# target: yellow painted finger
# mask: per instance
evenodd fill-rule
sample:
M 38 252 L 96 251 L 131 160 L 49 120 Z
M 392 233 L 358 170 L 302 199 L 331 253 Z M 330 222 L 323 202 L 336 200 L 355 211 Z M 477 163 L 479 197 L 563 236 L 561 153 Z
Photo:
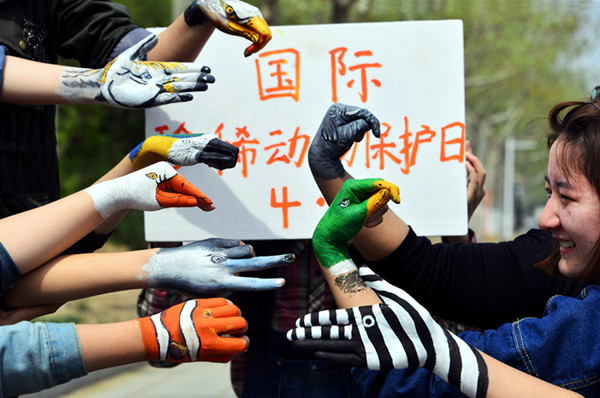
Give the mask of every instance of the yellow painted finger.
M 400 198 L 399 189 L 397 186 L 387 181 L 383 180 L 378 180 L 374 182 L 376 186 L 381 189 L 385 189 L 389 191 L 390 199 L 394 202 L 399 204 L 401 200 Z
M 367 214 L 369 215 L 384 206 L 389 202 L 390 198 L 390 191 L 386 189 L 381 189 L 369 198 L 367 202 Z

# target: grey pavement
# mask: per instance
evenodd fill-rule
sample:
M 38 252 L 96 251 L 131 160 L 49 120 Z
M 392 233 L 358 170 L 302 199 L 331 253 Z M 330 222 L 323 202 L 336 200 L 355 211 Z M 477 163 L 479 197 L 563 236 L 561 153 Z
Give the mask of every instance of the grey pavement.
M 150 398 L 166 397 L 225 398 L 235 398 L 236 396 L 231 387 L 229 375 L 230 364 L 222 364 L 203 362 L 195 362 L 164 369 L 154 368 L 144 363 L 129 365 L 93 372 L 88 375 L 65 384 L 34 394 L 20 395 L 24 398 L 52 398 L 56 397 L 73 398 L 135 398 L 139 397 Z

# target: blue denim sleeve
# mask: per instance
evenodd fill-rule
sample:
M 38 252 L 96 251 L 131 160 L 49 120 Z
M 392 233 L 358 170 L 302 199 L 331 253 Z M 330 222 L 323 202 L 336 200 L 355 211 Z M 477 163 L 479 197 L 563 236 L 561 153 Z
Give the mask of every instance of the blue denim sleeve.
M 4 46 L 0 45 L 0 91 L 1 93 L 3 87 L 4 73 L 4 65 L 5 57 L 7 52 L 7 48 Z
M 14 262 L 12 258 L 3 245 L 0 242 L 0 297 L 2 297 L 5 290 L 13 286 L 20 279 L 21 275 L 19 270 Z
M 132 46 L 136 44 L 144 38 L 152 34 L 148 30 L 141 28 L 136 28 L 125 35 L 117 44 L 113 50 L 111 54 L 111 58 L 117 57 L 119 55 L 124 51 Z
M 551 383 L 587 396 L 600 396 L 600 377 L 597 372 L 600 367 L 600 318 L 597 313 L 600 306 L 600 286 L 588 286 L 579 297 L 555 296 L 549 300 L 543 318 L 526 318 L 510 324 L 506 324 L 495 330 L 490 330 L 483 332 L 464 332 L 459 335 L 463 340 L 482 351 L 508 365 Z M 462 396 L 459 392 L 424 368 L 383 371 L 368 370 L 364 371 L 353 370 L 366 396 L 424 396 L 447 396 Z
M 0 326 L 0 361 L 2 365 L 0 373 L 0 397 L 9 397 L 39 391 L 68 381 L 86 374 L 77 332 L 74 324 L 61 324 L 21 322 L 16 325 Z

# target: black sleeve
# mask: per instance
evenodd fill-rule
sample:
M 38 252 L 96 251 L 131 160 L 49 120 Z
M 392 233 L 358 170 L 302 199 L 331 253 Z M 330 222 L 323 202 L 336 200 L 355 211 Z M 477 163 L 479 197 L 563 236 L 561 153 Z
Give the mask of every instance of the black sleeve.
M 551 251 L 553 242 L 550 234 L 539 230 L 532 230 L 512 241 L 497 243 L 480 243 L 432 244 L 427 238 L 417 237 L 411 228 L 403 243 L 387 258 L 367 264 L 383 278 L 405 290 L 430 311 L 445 318 L 477 327 L 492 328 L 519 318 L 542 315 L 548 299 L 554 295 L 577 296 L 584 287 L 583 283 L 568 280 L 558 276 L 551 276 L 544 270 L 534 265 L 545 259 Z
M 103 0 L 63 0 L 58 10 L 56 31 L 59 36 L 60 47 L 58 51 L 61 56 L 79 60 L 82 67 L 98 68 L 103 66 L 110 61 L 110 55 L 113 49 L 125 34 L 138 27 L 133 23 L 126 7 L 120 4 L 116 4 Z

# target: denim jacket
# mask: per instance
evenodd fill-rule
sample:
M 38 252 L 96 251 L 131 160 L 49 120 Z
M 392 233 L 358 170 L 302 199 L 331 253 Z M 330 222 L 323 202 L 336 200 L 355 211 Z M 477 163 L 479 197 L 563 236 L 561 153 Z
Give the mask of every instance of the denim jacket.
M 85 367 L 76 329 L 74 324 L 62 324 L 21 322 L 14 325 L 0 326 L 0 398 L 17 396 L 17 395 L 39 391 L 68 381 L 74 378 L 81 377 L 87 373 Z
M 506 324 L 497 329 L 483 332 L 463 332 L 458 336 L 480 350 L 505 363 L 524 372 L 564 388 L 573 390 L 585 396 L 600 396 L 600 286 L 591 285 L 583 289 L 579 297 L 554 296 L 548 302 L 542 318 L 525 318 L 511 324 Z M 427 370 L 420 368 L 400 370 L 381 371 L 354 369 L 354 374 L 363 388 L 366 396 L 390 397 L 405 396 L 416 397 L 463 396 L 461 393 Z

